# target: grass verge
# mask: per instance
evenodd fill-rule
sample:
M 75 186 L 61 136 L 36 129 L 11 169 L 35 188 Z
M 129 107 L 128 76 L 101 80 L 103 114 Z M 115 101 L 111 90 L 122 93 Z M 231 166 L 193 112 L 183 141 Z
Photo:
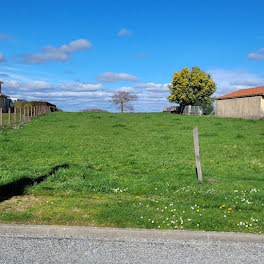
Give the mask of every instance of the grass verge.
M 260 121 L 206 117 L 181 116 L 163 113 L 139 114 L 85 113 L 55 113 L 42 117 L 22 126 L 18 130 L 2 129 L 0 135 L 0 161 L 1 167 L 0 188 L 6 188 L 16 182 L 28 182 L 20 179 L 34 180 L 36 184 L 23 186 L 23 196 L 11 191 L 10 199 L 6 200 L 3 196 L 0 205 L 0 222 L 8 223 L 58 224 L 175 229 L 233 231 L 263 233 L 264 229 L 264 173 L 263 169 L 264 143 L 264 122 Z M 204 182 L 199 184 L 196 179 L 192 132 L 192 126 L 198 126 L 199 130 L 200 150 Z M 51 174 L 53 168 L 66 163 L 69 167 L 59 169 Z

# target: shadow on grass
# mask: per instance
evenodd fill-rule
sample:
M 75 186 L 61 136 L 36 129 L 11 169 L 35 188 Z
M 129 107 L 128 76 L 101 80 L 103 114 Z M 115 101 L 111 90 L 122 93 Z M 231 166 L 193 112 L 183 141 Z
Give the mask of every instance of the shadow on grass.
M 56 173 L 59 169 L 64 168 L 64 169 L 69 168 L 69 164 L 62 164 L 64 165 L 60 165 L 53 167 L 51 171 L 47 174 L 39 177 L 35 179 L 27 178 L 29 177 L 24 177 L 13 182 L 0 186 L 0 202 L 2 202 L 11 198 L 15 196 L 23 195 L 26 187 L 32 186 L 40 183 L 50 176 L 51 176 Z

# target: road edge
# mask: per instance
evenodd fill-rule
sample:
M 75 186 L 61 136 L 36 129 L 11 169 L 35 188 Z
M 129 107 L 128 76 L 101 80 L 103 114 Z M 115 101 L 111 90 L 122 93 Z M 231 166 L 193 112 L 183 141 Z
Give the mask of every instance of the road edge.
M 122 228 L 98 227 L 70 226 L 41 225 L 29 225 L 7 224 L 0 224 L 0 235 L 31 235 L 60 236 L 72 236 L 81 237 L 112 238 L 135 239 L 150 239 L 173 240 L 188 240 L 211 241 L 218 241 L 241 242 L 264 243 L 264 235 L 260 234 L 235 233 L 233 232 L 219 232 L 197 231 L 173 230 L 140 229 L 128 228 L 120 229 Z

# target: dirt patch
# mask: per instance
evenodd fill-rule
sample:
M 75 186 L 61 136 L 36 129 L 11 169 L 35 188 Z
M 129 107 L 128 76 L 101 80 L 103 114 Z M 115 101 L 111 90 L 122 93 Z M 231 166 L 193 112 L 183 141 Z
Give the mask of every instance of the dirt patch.
M 35 206 L 35 205 L 39 205 L 45 202 L 45 197 L 40 197 L 33 195 L 25 195 L 23 196 L 16 196 L 11 198 L 11 199 L 4 201 L 0 204 L 0 210 L 14 210 L 18 212 L 24 212 L 28 211 L 28 209 Z

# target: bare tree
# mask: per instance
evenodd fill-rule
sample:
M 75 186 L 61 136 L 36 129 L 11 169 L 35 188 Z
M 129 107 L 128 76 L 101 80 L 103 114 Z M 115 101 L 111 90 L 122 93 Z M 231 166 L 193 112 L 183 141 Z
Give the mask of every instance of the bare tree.
M 135 95 L 130 94 L 129 92 L 119 91 L 112 96 L 111 100 L 113 103 L 119 107 L 122 113 L 126 110 L 134 111 L 134 107 L 128 103 L 133 102 L 137 100 L 137 96 Z

